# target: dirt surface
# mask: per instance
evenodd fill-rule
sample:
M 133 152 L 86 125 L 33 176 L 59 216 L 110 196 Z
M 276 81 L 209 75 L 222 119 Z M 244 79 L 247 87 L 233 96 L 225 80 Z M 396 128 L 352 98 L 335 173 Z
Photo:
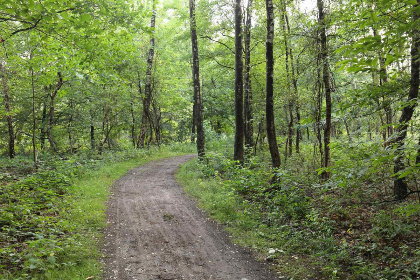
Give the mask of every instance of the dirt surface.
M 107 214 L 109 224 L 105 231 L 104 250 L 104 279 L 132 279 L 145 280 L 164 279 L 168 280 L 183 279 L 199 280 L 220 279 L 258 280 L 277 279 L 274 273 L 270 272 L 263 263 L 255 261 L 250 252 L 231 243 L 227 234 L 223 231 L 222 227 L 211 221 L 205 213 L 196 207 L 196 203 L 187 198 L 181 187 L 175 181 L 174 174 L 181 164 L 193 158 L 192 154 L 152 162 L 136 169 L 132 170 L 114 184 L 110 198 Z

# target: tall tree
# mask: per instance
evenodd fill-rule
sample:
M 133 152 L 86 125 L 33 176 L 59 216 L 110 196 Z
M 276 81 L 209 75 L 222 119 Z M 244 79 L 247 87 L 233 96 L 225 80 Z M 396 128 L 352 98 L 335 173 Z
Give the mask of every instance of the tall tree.
M 273 0 L 266 0 L 267 24 L 266 54 L 266 117 L 267 135 L 272 162 L 273 167 L 276 168 L 280 167 L 281 161 L 277 143 L 275 127 L 274 116 L 274 102 L 273 98 L 274 92 L 274 86 L 273 88 L 274 81 L 273 77 L 274 73 L 274 54 L 273 50 L 274 40 L 274 15 Z
M 54 152 L 57 152 L 57 146 L 54 140 L 52 133 L 53 126 L 54 124 L 55 102 L 55 98 L 56 98 L 59 91 L 63 85 L 64 83 L 61 72 L 58 72 L 57 75 L 59 80 L 58 81 L 56 86 L 52 92 L 50 94 L 50 107 L 48 117 L 47 135 L 50 145 Z
M 242 13 L 241 0 L 236 0 L 235 3 L 235 128 L 234 160 L 242 162 L 244 161 L 244 127 L 243 104 L 243 49 L 242 40 L 243 36 L 242 31 Z
M 30 55 L 31 65 L 30 69 L 31 81 L 32 101 L 32 140 L 33 156 L 34 166 L 36 170 L 38 167 L 37 159 L 36 138 L 36 127 L 37 129 L 36 120 L 35 99 L 35 90 L 34 75 L 34 71 L 32 63 L 33 54 L 33 50 L 31 48 L 29 51 Z
M 7 121 L 8 125 L 9 141 L 9 156 L 12 160 L 15 156 L 15 140 L 13 123 L 13 119 L 11 110 L 10 106 L 9 89 L 7 83 L 7 74 L 5 66 L 1 60 L 0 62 L 0 73 L 2 76 L 2 85 L 4 101 L 6 116 Z
M 416 104 L 416 99 L 418 98 L 420 82 L 420 30 L 418 24 L 420 17 L 420 0 L 417 0 L 417 4 L 414 5 L 412 18 L 414 23 L 412 33 L 411 60 L 411 71 L 410 88 L 407 100 L 407 105 L 402 109 L 402 113 L 399 121 L 399 125 L 397 130 L 396 145 L 396 151 L 397 155 L 394 162 L 394 172 L 397 174 L 405 169 L 404 156 L 404 150 L 403 146 L 407 133 L 408 126 L 414 112 Z M 408 187 L 406 181 L 402 178 L 396 176 L 394 180 L 394 196 L 398 199 L 402 199 L 406 197 L 408 193 Z
M 189 0 L 190 16 L 190 28 L 192 47 L 192 51 L 193 65 L 192 69 L 194 92 L 194 106 L 193 110 L 194 112 L 193 116 L 194 122 L 197 127 L 197 150 L 199 158 L 202 158 L 205 154 L 205 139 L 203 126 L 202 113 L 202 106 L 200 89 L 201 89 L 200 85 L 199 64 L 198 47 L 196 27 L 195 4 L 195 0 Z
M 251 50 L 250 46 L 251 40 L 251 32 L 252 16 L 251 14 L 252 0 L 248 0 L 248 4 L 246 10 L 245 31 L 244 29 L 245 39 L 245 63 L 244 88 L 245 94 L 244 107 L 245 115 L 244 113 L 245 121 L 245 144 L 247 148 L 251 150 L 253 146 L 253 124 L 252 95 L 251 78 L 250 74 L 251 62 Z
M 293 48 L 290 43 L 289 46 L 289 50 L 291 70 L 291 76 L 293 87 L 293 94 L 296 116 L 296 123 L 298 127 L 297 126 L 296 133 L 296 152 L 300 154 L 300 142 L 302 135 L 301 137 L 300 120 L 301 122 L 300 110 L 298 90 L 297 81 L 299 73 L 298 65 L 294 60 L 293 52 Z M 285 21 L 287 28 L 287 33 L 289 39 L 290 37 L 291 32 L 290 27 L 289 20 L 286 7 L 285 6 L 284 13 Z
M 325 17 L 324 4 L 323 0 L 317 0 L 317 4 L 319 16 L 318 19 L 319 29 L 319 33 L 321 46 L 320 55 L 322 63 L 322 74 L 325 93 L 326 115 L 324 131 L 324 160 L 323 167 L 326 168 L 330 165 L 330 150 L 329 143 L 330 145 L 331 125 L 331 117 L 332 111 L 331 90 L 329 69 L 328 52 L 327 40 L 326 31 L 326 22 Z M 329 179 L 329 172 L 325 171 L 322 174 L 323 179 Z
M 152 71 L 154 55 L 155 43 L 155 24 L 156 16 L 155 1 L 153 0 L 153 8 L 151 20 L 152 37 L 150 41 L 151 46 L 148 53 L 147 60 L 146 78 L 145 89 L 145 95 L 143 98 L 143 108 L 141 124 L 140 133 L 137 145 L 138 148 L 143 148 L 144 146 L 146 136 L 148 120 L 149 116 L 149 112 L 152 96 Z
M 285 48 L 285 63 L 287 90 L 288 108 L 288 112 L 286 109 L 286 121 L 288 124 L 288 130 L 286 143 L 285 150 L 285 158 L 292 155 L 293 137 L 293 129 L 294 123 L 293 108 L 294 98 L 291 92 L 291 87 L 290 85 L 291 77 L 289 62 L 289 55 L 293 53 L 289 45 L 289 35 L 287 30 L 286 21 L 287 18 L 286 13 L 286 2 L 283 5 L 282 17 L 283 23 L 283 28 Z

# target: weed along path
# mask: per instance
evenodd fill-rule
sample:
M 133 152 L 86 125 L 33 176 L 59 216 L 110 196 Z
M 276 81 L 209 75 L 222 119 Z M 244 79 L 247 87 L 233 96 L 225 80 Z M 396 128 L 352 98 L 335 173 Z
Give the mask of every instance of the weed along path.
M 263 264 L 254 260 L 250 252 L 231 243 L 227 235 L 220 226 L 210 220 L 184 193 L 182 189 L 175 181 L 174 175 L 180 164 L 192 159 L 194 155 L 187 155 L 152 162 L 131 171 L 114 184 L 109 201 L 109 207 L 107 212 L 108 226 L 105 231 L 104 250 L 104 279 L 114 279 L 123 280 L 127 279 L 148 280 L 160 279 L 173 280 L 187 279 L 191 280 L 230 279 L 265 280 L 277 279 Z

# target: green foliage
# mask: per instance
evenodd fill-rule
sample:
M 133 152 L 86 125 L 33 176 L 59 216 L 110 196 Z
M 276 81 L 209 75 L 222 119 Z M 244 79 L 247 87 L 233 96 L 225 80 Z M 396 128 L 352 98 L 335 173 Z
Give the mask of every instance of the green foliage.
M 387 169 L 389 151 L 384 151 L 371 143 L 346 144 L 340 143 L 333 143 L 334 166 L 330 170 L 332 175 L 330 181 L 322 182 L 315 176 L 300 176 L 302 165 L 306 168 L 310 167 L 311 158 L 295 155 L 296 159 L 289 158 L 286 166 L 272 173 L 265 163 L 264 157 L 252 157 L 241 167 L 228 156 L 218 153 L 209 153 L 202 162 L 194 160 L 182 166 L 178 174 L 178 179 L 184 186 L 186 191 L 198 199 L 201 207 L 208 211 L 213 218 L 226 225 L 236 242 L 256 250 L 267 260 L 288 276 L 299 279 L 314 277 L 321 279 L 397 279 L 401 278 L 414 279 L 418 276 L 418 255 L 419 245 L 417 241 L 419 210 L 418 203 L 412 202 L 401 205 L 384 204 L 381 200 L 387 198 L 388 189 L 384 187 L 384 178 L 391 178 L 392 172 L 390 165 Z M 271 173 L 276 175 L 276 182 L 270 184 Z M 313 165 L 311 172 L 316 173 Z M 379 165 L 378 158 L 383 158 Z M 304 145 L 301 150 L 309 148 Z
M 22 158 L 18 161 L 14 161 L 12 166 L 7 166 L 8 160 L 2 161 L 2 169 L 13 170 L 15 175 L 14 181 L 10 181 L 10 176 L 5 176 L 0 182 L 0 260 L 0 279 L 85 279 L 90 276 L 99 274 L 99 240 L 105 224 L 105 204 L 108 194 L 108 188 L 114 180 L 125 174 L 128 170 L 150 160 L 165 157 L 194 152 L 194 145 L 186 144 L 175 144 L 140 150 L 123 150 L 105 153 L 101 156 L 91 153 L 82 153 L 66 159 L 50 155 L 42 155 L 39 170 L 35 173 L 29 160 Z M 15 169 L 16 165 L 21 167 Z
M 0 237 L 1 243 L 5 245 L 0 249 L 0 254 L 3 261 L 1 267 L 13 274 L 20 270 L 29 275 L 40 271 L 44 271 L 57 265 L 56 256 L 72 241 L 64 239 L 63 235 L 70 230 L 71 226 L 60 217 L 69 207 L 67 199 L 71 185 L 67 176 L 61 173 L 51 171 L 37 173 L 17 182 L 4 185 L 0 188 L 0 222 L 1 230 Z

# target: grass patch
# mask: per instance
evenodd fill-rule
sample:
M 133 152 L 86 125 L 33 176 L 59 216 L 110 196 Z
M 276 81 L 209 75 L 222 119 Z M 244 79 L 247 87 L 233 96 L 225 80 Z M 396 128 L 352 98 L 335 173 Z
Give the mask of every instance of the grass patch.
M 96 279 L 100 278 L 101 266 L 99 260 L 101 256 L 100 250 L 103 230 L 106 225 L 106 203 L 109 193 L 109 188 L 115 181 L 131 169 L 153 160 L 194 152 L 194 145 L 170 145 L 159 148 L 154 148 L 137 151 L 110 153 L 94 160 L 69 159 L 65 161 L 54 161 L 46 166 L 48 170 L 31 174 L 18 181 L 0 186 L 0 214 L 2 218 L 0 236 L 0 252 L 2 261 L 0 265 L 0 279 L 53 279 L 68 280 L 85 279 L 92 276 Z

